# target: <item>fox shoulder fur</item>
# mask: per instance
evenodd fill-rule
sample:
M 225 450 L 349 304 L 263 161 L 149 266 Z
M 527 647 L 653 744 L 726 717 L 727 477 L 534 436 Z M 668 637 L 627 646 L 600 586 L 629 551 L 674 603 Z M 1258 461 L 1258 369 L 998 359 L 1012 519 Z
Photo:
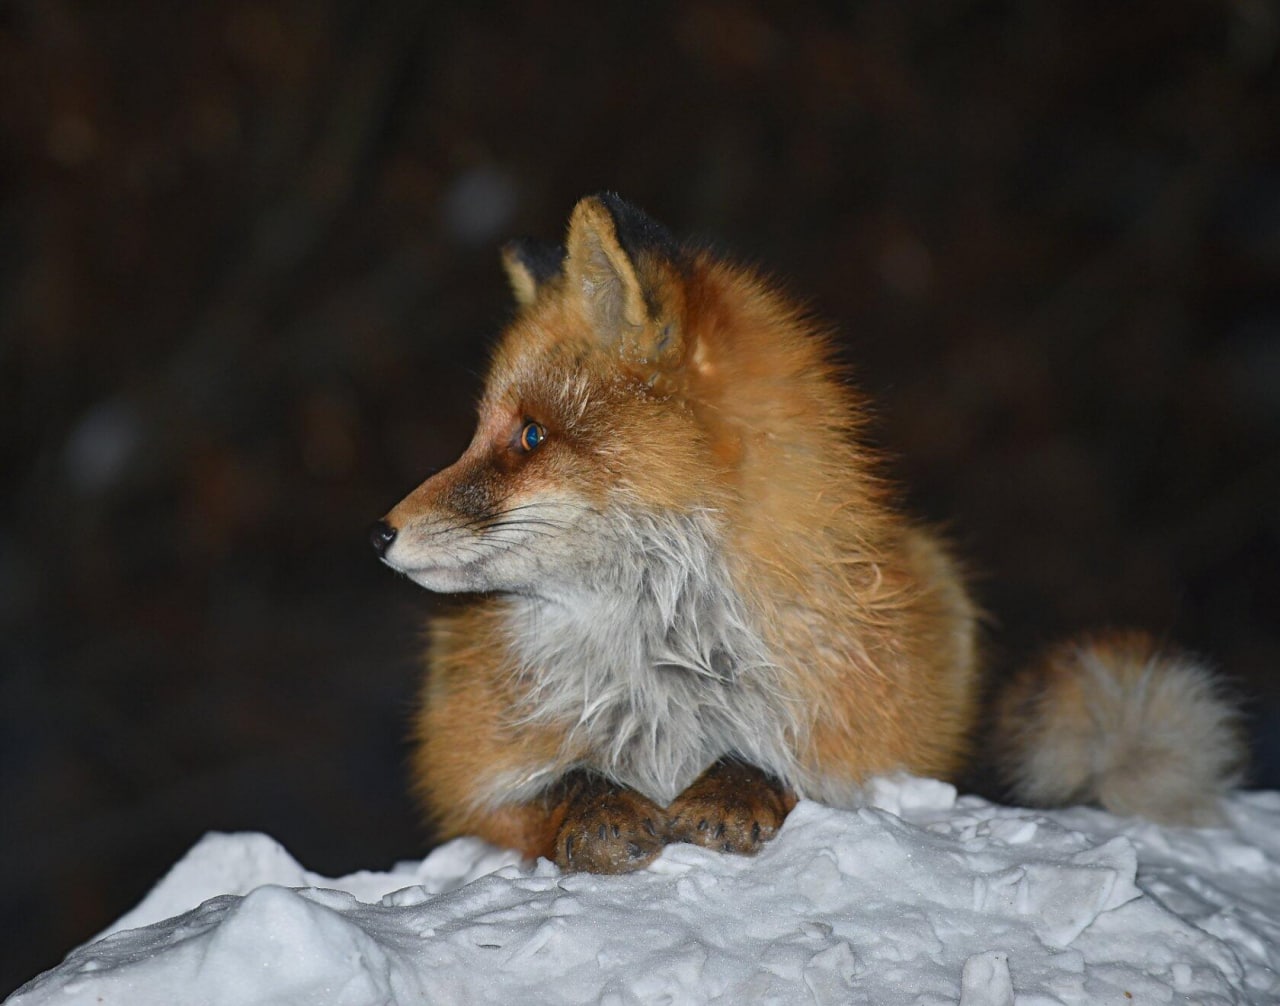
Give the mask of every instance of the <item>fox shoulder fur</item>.
M 650 860 L 667 840 L 693 840 L 748 851 L 773 830 L 797 796 L 850 807 L 868 776 L 898 770 L 953 779 L 971 763 L 982 688 L 975 642 L 978 612 L 946 543 L 898 511 L 858 430 L 866 408 L 842 379 L 822 329 L 762 277 L 708 252 L 677 244 L 658 224 L 614 195 L 584 198 L 573 211 L 565 245 L 508 244 L 503 258 L 520 309 L 494 350 L 473 440 L 460 459 L 413 490 L 373 531 L 384 561 L 428 590 L 470 595 L 462 606 L 433 620 L 414 766 L 417 788 L 442 837 L 470 833 L 581 869 L 628 869 Z M 1185 657 L 1164 658 L 1146 636 L 1067 643 L 1015 681 L 994 706 L 995 734 L 1014 795 L 1038 802 L 1101 801 L 1119 810 L 1186 822 L 1208 821 L 1242 758 L 1234 712 L 1206 671 Z

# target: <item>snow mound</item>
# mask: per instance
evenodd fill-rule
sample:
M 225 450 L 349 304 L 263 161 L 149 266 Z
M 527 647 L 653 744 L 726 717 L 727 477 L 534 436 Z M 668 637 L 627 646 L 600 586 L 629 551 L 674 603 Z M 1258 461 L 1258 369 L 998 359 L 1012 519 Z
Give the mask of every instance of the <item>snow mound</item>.
M 1237 794 L 1225 804 L 1229 827 L 1211 830 L 1170 829 L 1087 810 L 1043 812 L 997 807 L 926 780 L 900 778 L 873 783 L 866 809 L 840 812 L 808 802 L 797 806 L 776 839 L 755 858 L 727 856 L 684 845 L 671 846 L 646 871 L 618 878 L 563 874 L 547 861 L 522 865 L 515 856 L 469 838 L 449 843 L 418 863 L 330 880 L 308 873 L 271 839 L 261 835 L 209 835 L 190 851 L 137 907 L 105 934 L 14 994 L 8 1004 L 299 1004 L 781 1002 L 1011 1006 L 1112 1002 L 1275 1003 L 1280 997 L 1280 793 Z

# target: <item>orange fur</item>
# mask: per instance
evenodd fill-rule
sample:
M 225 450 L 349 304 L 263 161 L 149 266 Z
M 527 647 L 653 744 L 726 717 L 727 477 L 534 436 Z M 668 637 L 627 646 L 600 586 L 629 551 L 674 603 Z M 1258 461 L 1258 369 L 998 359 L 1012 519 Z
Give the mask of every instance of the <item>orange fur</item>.
M 509 725 L 510 711 L 518 701 L 512 693 L 514 669 L 494 662 L 505 646 L 489 605 L 479 604 L 457 615 L 437 617 L 431 628 L 432 673 L 424 685 L 412 771 L 419 797 L 443 835 L 478 834 L 498 845 L 518 849 L 530 858 L 549 854 L 557 824 L 554 805 L 538 801 L 477 809 L 469 797 L 480 772 L 518 772 L 530 760 L 571 763 L 571 758 L 560 756 L 567 732 Z
M 503 256 L 521 309 L 496 346 L 474 440 L 457 463 L 427 481 L 388 514 L 385 529 L 395 542 L 386 560 L 432 589 L 492 592 L 433 622 L 414 769 L 419 794 L 443 838 L 469 832 L 534 855 L 547 855 L 566 811 L 554 784 L 576 768 L 612 775 L 617 767 L 583 727 L 590 710 L 585 691 L 583 717 L 538 715 L 540 667 L 526 667 L 508 597 L 538 595 L 538 573 L 481 570 L 470 557 L 491 514 L 514 513 L 549 496 L 601 514 L 618 505 L 650 514 L 710 514 L 733 596 L 768 655 L 794 777 L 782 780 L 805 796 L 849 804 L 868 775 L 895 770 L 952 778 L 968 764 L 977 707 L 976 609 L 945 543 L 896 511 L 874 456 L 858 439 L 865 408 L 841 377 L 823 332 L 768 282 L 707 252 L 665 247 L 655 225 L 615 199 L 590 198 L 575 208 L 562 261 L 536 260 L 510 245 Z M 546 444 L 525 452 L 516 443 L 530 421 L 545 434 Z M 572 565 L 583 542 L 537 561 Z M 554 549 L 532 536 L 522 549 Z

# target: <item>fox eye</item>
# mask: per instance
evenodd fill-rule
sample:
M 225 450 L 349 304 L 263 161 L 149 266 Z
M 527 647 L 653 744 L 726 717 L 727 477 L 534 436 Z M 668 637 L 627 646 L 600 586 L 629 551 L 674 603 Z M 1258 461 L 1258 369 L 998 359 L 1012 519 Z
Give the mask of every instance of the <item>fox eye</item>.
M 518 438 L 518 443 L 520 450 L 526 453 L 531 452 L 541 444 L 546 438 L 546 430 L 539 423 L 532 421 L 527 421 L 521 429 Z

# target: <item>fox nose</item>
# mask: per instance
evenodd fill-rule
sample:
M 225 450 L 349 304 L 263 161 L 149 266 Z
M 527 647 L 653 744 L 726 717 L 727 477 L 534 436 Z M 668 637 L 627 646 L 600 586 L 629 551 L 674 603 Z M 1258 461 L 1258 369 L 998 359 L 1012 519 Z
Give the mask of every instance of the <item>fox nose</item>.
M 372 546 L 380 556 L 384 556 L 386 552 L 397 536 L 397 530 L 384 520 L 379 520 L 370 527 L 369 535 Z

